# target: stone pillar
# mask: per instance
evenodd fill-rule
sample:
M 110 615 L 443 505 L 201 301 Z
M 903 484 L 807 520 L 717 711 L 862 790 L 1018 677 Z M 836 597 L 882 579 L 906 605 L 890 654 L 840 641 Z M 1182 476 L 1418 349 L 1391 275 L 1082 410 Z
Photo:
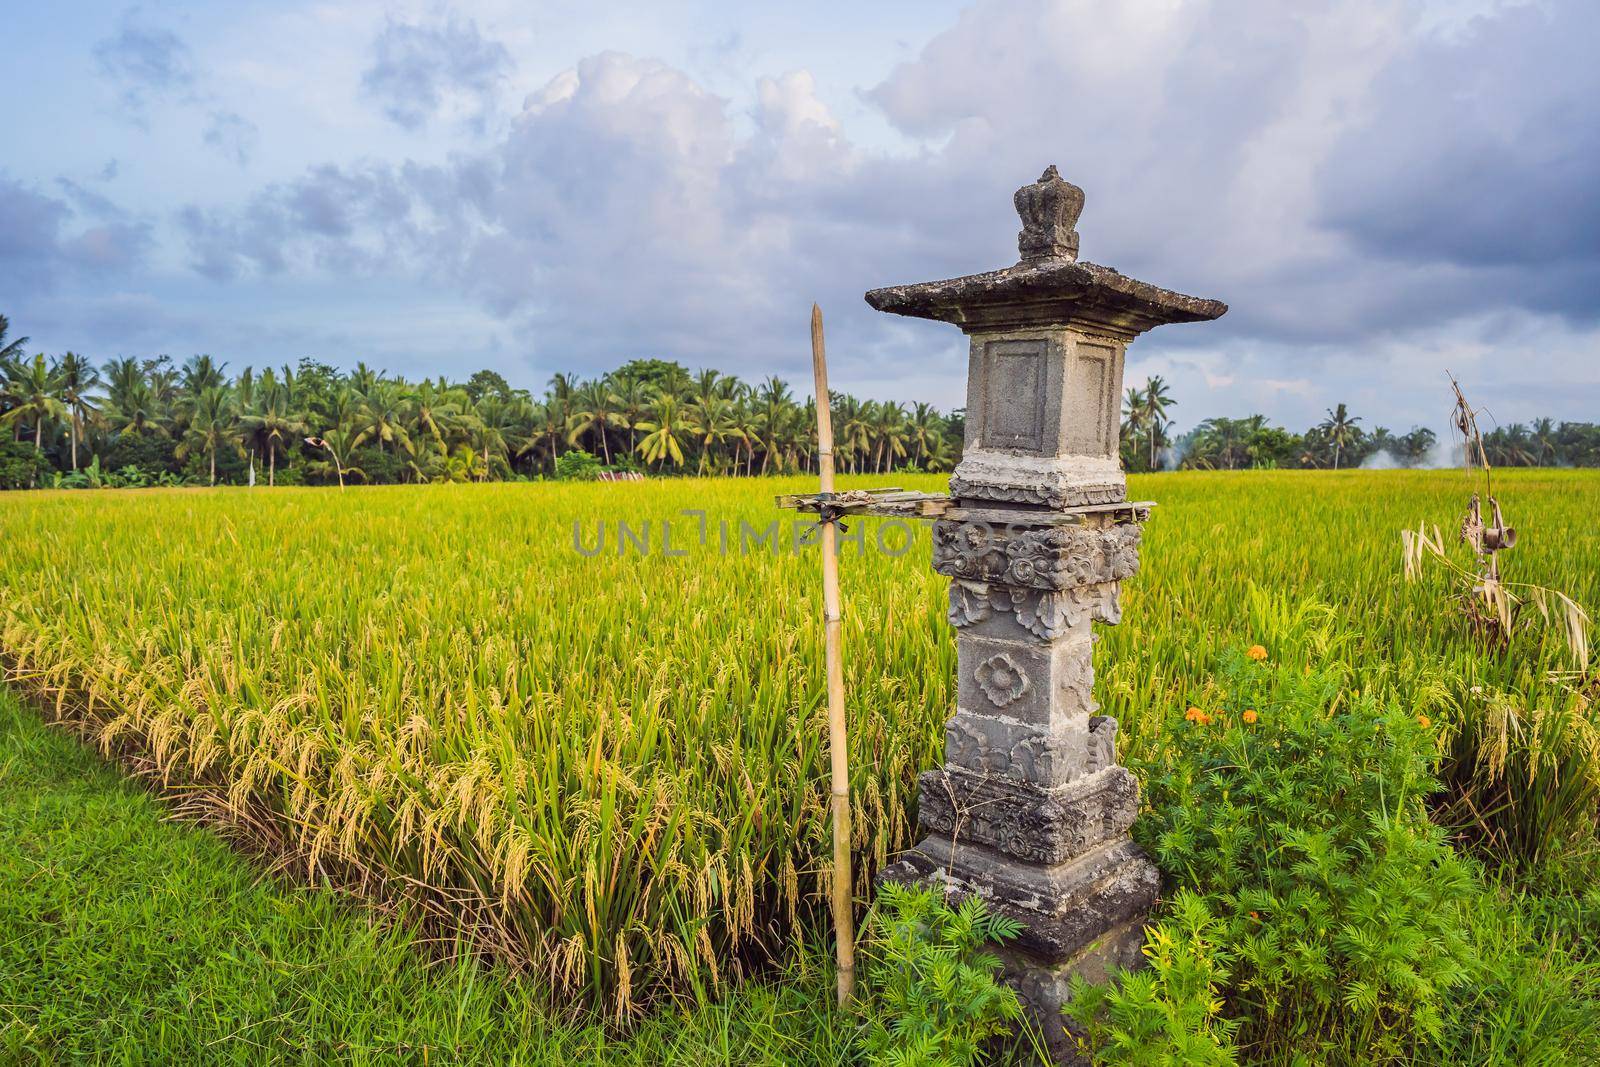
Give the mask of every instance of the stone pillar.
M 1216 319 L 1226 305 L 1170 292 L 1077 259 L 1077 221 L 1084 194 L 1051 169 L 1014 197 L 1023 224 L 1018 265 L 985 274 L 871 291 L 866 300 L 878 310 L 957 323 L 970 337 L 966 434 L 962 458 L 951 477 L 952 508 L 934 525 L 934 569 L 951 579 L 949 610 L 958 649 L 957 710 L 946 726 L 946 766 L 922 774 L 918 816 L 926 838 L 885 872 L 885 877 L 938 883 L 955 895 L 977 894 L 1024 926 L 1019 939 L 1004 950 L 1008 976 L 1037 1016 L 1059 1061 L 1072 1062 L 1075 1047 L 1059 1015 L 1073 974 L 1097 981 L 1110 965 L 1138 962 L 1144 921 L 1159 892 L 1158 871 L 1127 835 L 1138 807 L 1138 782 L 1115 761 L 1116 720 L 1095 714 L 1091 624 L 1119 622 L 1119 584 L 1137 571 L 1140 525 L 1150 505 L 1127 503 L 1118 447 L 1124 355 L 1128 342 L 1157 324 Z

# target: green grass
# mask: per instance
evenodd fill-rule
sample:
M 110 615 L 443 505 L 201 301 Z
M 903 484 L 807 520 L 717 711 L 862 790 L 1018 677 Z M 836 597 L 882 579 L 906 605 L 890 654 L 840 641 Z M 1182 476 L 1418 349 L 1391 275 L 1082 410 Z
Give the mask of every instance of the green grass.
M 165 818 L 163 803 L 122 778 L 66 732 L 44 726 L 36 712 L 0 689 L 0 1063 L 230 1064 L 285 1063 L 760 1064 L 835 1064 L 849 1059 L 850 1023 L 826 1008 L 832 987 L 825 973 L 774 988 L 747 984 L 722 1005 L 658 1014 L 620 1040 L 600 1028 L 556 1024 L 542 1016 L 531 986 L 465 956 L 437 963 L 406 922 L 383 921 L 337 892 L 264 875 L 210 832 Z

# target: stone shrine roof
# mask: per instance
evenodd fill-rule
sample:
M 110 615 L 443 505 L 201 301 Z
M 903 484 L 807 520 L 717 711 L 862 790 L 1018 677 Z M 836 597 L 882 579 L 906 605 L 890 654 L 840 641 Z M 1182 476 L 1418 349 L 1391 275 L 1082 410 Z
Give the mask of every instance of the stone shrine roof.
M 1225 303 L 1178 293 L 1127 277 L 1112 268 L 1077 260 L 1078 235 L 1074 227 L 1083 204 L 1083 191 L 1061 179 L 1052 165 L 1036 183 L 1018 190 L 1014 200 L 1024 225 L 1018 239 L 1022 262 L 1003 269 L 951 279 L 875 289 L 864 295 L 868 304 L 879 311 L 951 322 L 970 332 L 975 329 L 1076 324 L 1098 328 L 1129 338 L 1161 324 L 1213 320 L 1228 311 Z

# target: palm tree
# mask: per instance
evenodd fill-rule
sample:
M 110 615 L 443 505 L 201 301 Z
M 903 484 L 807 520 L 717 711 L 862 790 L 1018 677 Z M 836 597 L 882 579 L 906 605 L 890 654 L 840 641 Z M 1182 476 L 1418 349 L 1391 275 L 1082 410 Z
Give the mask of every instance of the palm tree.
M 1339 469 L 1340 459 L 1343 449 L 1357 441 L 1359 432 L 1355 424 L 1362 420 L 1358 417 L 1349 416 L 1345 402 L 1340 402 L 1335 408 L 1327 411 L 1327 417 L 1317 428 L 1325 434 L 1327 441 L 1334 446 L 1334 470 Z
M 669 392 L 658 392 L 649 410 L 649 418 L 636 423 L 637 428 L 646 433 L 636 448 L 648 463 L 662 463 L 669 458 L 676 467 L 684 463 L 684 453 L 679 437 L 692 432 L 680 401 L 675 395 Z
M 927 456 L 934 448 L 935 438 L 942 438 L 941 420 L 935 408 L 930 404 L 923 402 L 916 402 L 913 407 L 908 418 L 907 425 L 910 441 L 916 450 L 916 466 L 920 469 L 927 469 Z
M 9 361 L 22 358 L 24 347 L 30 339 L 27 335 L 8 342 L 6 339 L 9 332 L 9 321 L 6 316 L 0 314 L 0 367 Z
M 481 467 L 476 467 L 479 480 L 487 478 L 491 470 L 491 457 L 503 460 L 511 451 L 511 440 L 515 437 L 516 404 L 494 395 L 486 395 L 479 403 L 467 423 L 474 446 L 473 451 L 481 456 Z
M 1538 464 L 1545 465 L 1546 457 L 1555 458 L 1558 446 L 1558 435 L 1552 419 L 1548 417 L 1541 417 L 1534 422 L 1532 428 L 1531 444 L 1535 450 Z
M 197 396 L 209 389 L 220 388 L 226 383 L 225 369 L 226 364 L 217 364 L 210 355 L 195 355 L 186 362 L 181 372 L 180 381 L 182 390 L 192 396 Z
M 629 430 L 629 453 L 637 452 L 637 438 L 636 425 L 648 409 L 651 399 L 651 389 L 642 379 L 629 375 L 624 375 L 616 378 L 612 385 L 614 401 L 619 410 L 619 426 Z
M 239 421 L 229 387 L 225 386 L 206 386 L 199 394 L 187 399 L 185 436 L 176 451 L 178 458 L 183 459 L 196 447 L 202 449 L 209 457 L 210 485 L 216 485 L 216 453 L 219 448 L 228 444 L 239 446 Z
M 425 381 L 406 397 L 406 410 L 416 436 L 428 435 L 442 447 L 453 430 L 465 407 L 466 395 L 443 387 L 443 383 Z
M 59 369 L 61 388 L 61 398 L 68 411 L 71 445 L 71 467 L 75 472 L 78 468 L 78 445 L 88 421 L 97 411 L 92 399 L 88 394 L 101 384 L 100 374 L 89 361 L 69 351 L 61 359 Z
M 568 417 L 569 434 L 567 440 L 569 445 L 576 446 L 582 434 L 592 432 L 599 441 L 599 450 L 606 464 L 610 466 L 611 458 L 605 431 L 608 426 L 624 426 L 626 422 L 617 408 L 620 400 L 605 379 L 585 382 L 571 394 L 573 409 Z
M 702 475 L 706 472 L 708 460 L 716 447 L 730 440 L 738 440 L 741 434 L 736 421 L 733 401 L 716 391 L 709 395 L 700 393 L 685 411 L 686 427 L 696 438 L 701 450 L 699 470 Z
M 745 449 L 745 477 L 753 475 L 755 449 L 759 440 L 762 426 L 760 413 L 756 409 L 753 403 L 753 392 L 747 388 L 742 390 L 734 403 L 735 440 Z
M 42 449 L 44 427 L 47 422 L 54 423 L 67 419 L 67 409 L 61 398 L 61 381 L 57 368 L 47 364 L 44 354 L 37 354 L 32 361 L 13 362 L 7 377 L 6 392 L 9 409 L 0 418 L 0 423 L 7 424 L 19 432 L 25 421 L 33 427 L 35 450 Z
M 873 435 L 876 439 L 875 450 L 875 473 L 883 473 L 886 463 L 892 471 L 895 457 L 905 458 L 907 436 L 905 408 L 897 402 L 885 402 L 875 406 L 871 423 Z
M 386 443 L 392 443 L 409 454 L 415 451 L 411 438 L 405 427 L 406 409 L 404 398 L 396 384 L 377 378 L 369 387 L 355 416 L 358 430 L 354 443 L 357 447 L 370 441 L 376 442 L 381 453 Z
M 1141 406 L 1146 432 L 1149 439 L 1149 458 L 1150 470 L 1155 471 L 1158 443 L 1167 424 L 1166 414 L 1169 408 L 1176 405 L 1167 390 L 1167 385 L 1159 374 L 1148 378 L 1143 393 Z
M 307 425 L 287 408 L 285 391 L 279 386 L 264 397 L 258 410 L 245 416 L 241 421 L 252 447 L 269 461 L 269 488 L 275 485 L 276 456 L 281 453 L 287 455 L 290 444 L 302 438 L 308 431 Z
M 362 361 L 358 361 L 355 369 L 350 376 L 349 381 L 350 386 L 363 396 L 370 392 L 381 379 L 380 375 Z
M 849 394 L 835 394 L 831 402 L 836 414 L 836 424 L 841 427 L 835 447 L 842 445 L 848 470 L 853 472 L 859 469 L 856 460 L 857 455 L 863 456 L 870 451 L 872 428 L 871 424 L 873 404 L 870 400 L 864 404 Z
M 106 415 L 114 430 L 120 435 L 137 435 L 154 434 L 167 437 L 169 433 L 164 423 L 165 410 L 151 385 L 143 379 L 141 374 L 140 379 L 115 390 Z

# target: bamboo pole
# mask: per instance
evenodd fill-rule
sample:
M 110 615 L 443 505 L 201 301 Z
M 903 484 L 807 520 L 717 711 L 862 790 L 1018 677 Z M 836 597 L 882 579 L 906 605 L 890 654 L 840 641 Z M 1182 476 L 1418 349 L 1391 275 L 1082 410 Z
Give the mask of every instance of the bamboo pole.
M 840 1007 L 854 997 L 855 945 L 851 851 L 851 824 L 841 636 L 841 601 L 839 588 L 835 522 L 823 515 L 820 524 L 824 603 L 826 668 L 833 825 L 833 872 L 832 907 L 838 958 L 837 991 Z M 810 320 L 818 431 L 818 469 L 823 503 L 834 491 L 833 438 L 821 309 L 814 303 Z

